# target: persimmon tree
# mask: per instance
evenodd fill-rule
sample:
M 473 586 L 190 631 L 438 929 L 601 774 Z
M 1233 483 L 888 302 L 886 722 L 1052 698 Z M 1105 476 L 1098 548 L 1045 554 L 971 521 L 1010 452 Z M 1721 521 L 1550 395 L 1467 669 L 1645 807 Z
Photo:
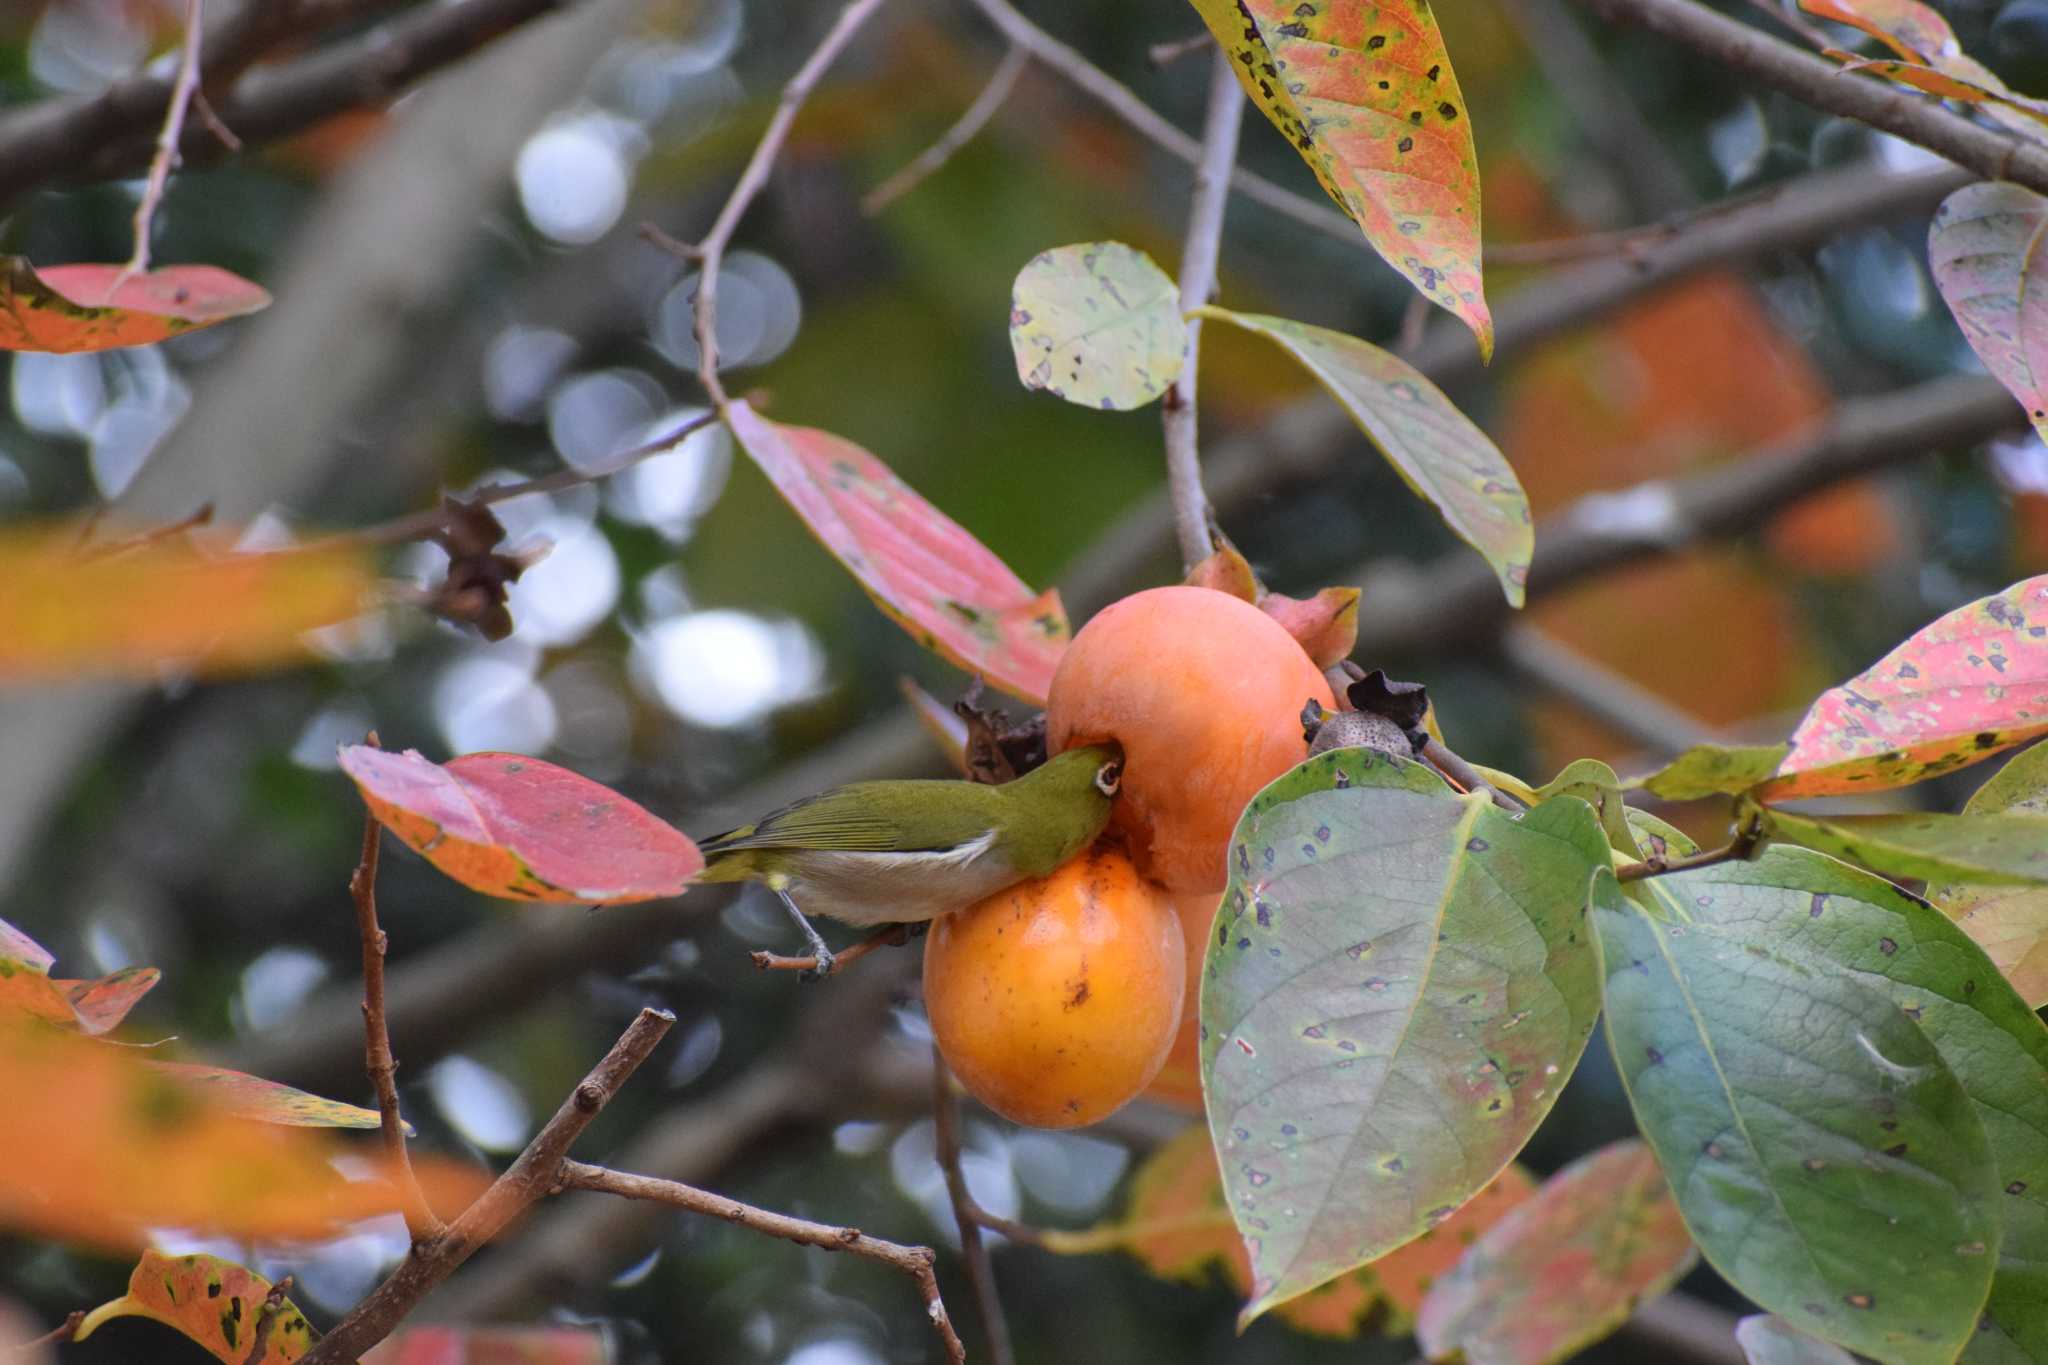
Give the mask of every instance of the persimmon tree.
M 581 1361 L 784 1353 L 803 1336 L 771 1311 L 804 1289 L 787 1246 L 894 1273 L 895 1354 L 1015 1359 L 1003 1293 L 1107 1284 L 1160 1303 L 1146 1277 L 1227 1289 L 1237 1326 L 1277 1353 L 1307 1337 L 1406 1336 L 1425 1360 L 1548 1365 L 1625 1330 L 1660 1358 L 2005 1362 L 2048 1357 L 2048 564 L 2048 322 L 2031 279 L 2048 211 L 2048 103 L 2026 87 L 2027 0 L 1967 51 L 1968 17 L 1907 0 L 1720 13 L 1693 0 L 1587 0 L 1602 43 L 1633 26 L 1688 49 L 1739 107 L 1707 135 L 1730 188 L 1755 176 L 1787 127 L 1889 151 L 1700 204 L 1611 62 L 1565 10 L 1503 0 L 1520 46 L 1416 2 L 1238 0 L 1096 17 L 1098 36 L 1138 35 L 1194 134 L 1006 0 L 962 0 L 978 34 L 877 0 L 679 18 L 606 0 L 101 6 L 53 0 L 21 32 L 44 87 L 76 75 L 54 52 L 135 50 L 69 95 L 28 93 L 0 117 L 0 193 L 21 197 L 0 318 L 22 430 L 90 436 L 92 479 L 0 455 L 25 491 L 0 538 L 0 725 L 20 828 L 85 848 L 20 875 L 0 927 L 0 1205 L 11 1294 L 74 1304 L 41 1336 L 0 1313 L 0 1353 L 267 1361 Z M 823 750 L 727 802 L 737 820 L 848 780 L 932 769 L 1003 784 L 1076 747 L 1115 755 L 1102 840 L 1058 869 L 953 910 L 908 954 L 923 925 L 887 924 L 834 955 L 778 953 L 749 893 L 705 884 L 708 797 L 781 753 L 710 741 L 724 710 L 618 722 L 609 748 L 561 741 L 523 745 L 435 745 L 412 698 L 450 640 L 562 653 L 614 610 L 620 549 L 643 568 L 632 650 L 702 603 L 668 562 L 697 533 L 773 541 L 798 526 L 867 600 L 845 646 L 867 673 L 905 667 L 898 720 L 816 713 Z M 233 922 L 237 949 L 303 936 L 349 943 L 347 988 L 295 1003 L 305 1033 L 165 1050 L 164 973 L 37 902 L 122 839 L 106 789 L 75 770 L 189 731 L 194 772 L 260 689 L 325 671 L 384 705 L 347 709 L 294 749 L 316 783 L 300 850 L 257 812 L 187 868 L 242 854 L 282 888 L 331 863 L 328 882 Z M 265 468 L 264 432 L 369 401 L 394 448 L 446 398 L 357 357 L 358 343 L 404 349 L 378 291 L 386 258 L 461 240 L 468 199 L 354 258 L 344 248 L 501 142 L 534 230 L 585 247 L 623 220 L 633 160 L 667 178 L 615 235 L 650 288 L 662 379 L 601 371 L 571 399 L 568 331 L 520 325 L 450 364 L 511 430 L 544 398 L 556 461 L 414 451 L 432 479 Z M 807 279 L 856 265 L 805 190 L 853 202 L 878 111 L 918 102 L 944 130 L 859 201 L 870 219 L 913 213 L 999 133 L 1062 207 L 1035 217 L 996 187 L 916 238 L 944 286 L 878 293 L 819 371 L 762 365 L 772 277 L 740 269 L 772 198 Z M 585 970 L 625 968 L 592 992 L 611 1033 L 570 1060 L 539 1025 L 554 1114 L 494 1148 L 400 1076 Z M 195 375 L 295 372 L 305 391 L 224 394 L 258 414 L 230 446 L 174 459 L 63 415 L 109 383 L 97 357 L 174 349 Z M 1843 332 L 1908 282 L 1939 355 L 1906 383 L 1763 307 L 1732 268 L 1815 248 L 1890 268 L 1837 271 Z M 164 222 L 235 222 L 228 167 L 307 162 L 340 210 L 298 259 L 163 262 Z M 984 1112 L 1018 1126 L 1106 1131 L 1125 1192 L 1031 1220 L 973 1182 Z M 2017 553 L 1958 572 L 1864 476 L 1941 451 L 1958 486 L 2005 490 Z M 1513 46 L 1602 159 L 1605 193 L 1652 211 L 1590 227 L 1519 137 L 1486 125 Z M 738 1197 L 729 1169 L 777 1132 L 830 1129 L 847 1160 L 904 1116 L 891 1169 L 944 1215 L 928 1230 L 851 1178 L 799 1183 L 800 1158 Z M 507 530 L 517 506 L 604 498 L 610 588 L 577 631 L 522 587 L 572 553 Z M 1028 450 L 937 465 L 850 411 L 954 404 L 948 436 L 999 409 L 1099 450 L 1040 470 Z M 780 87 L 692 147 L 656 114 L 729 56 L 742 24 Z M 708 443 L 745 459 L 784 510 L 698 497 L 664 522 L 623 492 L 658 468 L 708 480 Z M 652 1068 L 678 1013 L 709 993 L 760 1033 L 716 1096 L 664 1115 L 649 1077 L 692 1084 L 724 1045 L 718 1014 Z M 634 1333 L 564 1313 L 633 1261 L 695 1309 Z M 1130 1343 L 1068 1340 L 1088 1311 L 1032 1313 L 1024 1351 L 1184 1359 L 1169 1328 L 1119 1302 Z M 817 603 L 824 562 L 752 557 L 732 576 L 692 547 L 688 570 Z M 369 1282 L 302 1304 L 322 1255 L 377 1225 L 394 1241 Z M 1057 589 L 1009 548 L 1057 542 L 1079 491 L 1097 536 Z M 611 109 L 542 127 L 510 52 Z M 134 174 L 115 262 L 67 203 Z M 442 117 L 444 142 L 380 180 L 352 137 L 397 143 Z M 1755 567 L 1698 552 L 1743 537 L 1811 580 L 1806 607 Z M 825 852 L 971 860 L 996 834 L 939 848 L 906 832 Z M 139 782 L 131 818 L 197 829 L 166 782 Z M 907 354 L 918 311 L 959 313 L 968 342 Z M 898 470 L 999 489 L 974 520 Z M 877 61 L 924 43 L 942 52 L 929 93 Z M 1089 110 L 1061 155 L 1022 103 Z M 484 927 L 432 950 L 407 944 L 452 907 Z M 686 666 L 738 693 L 731 634 Z M 1108 452 L 1131 448 L 1162 486 L 1124 496 Z M 1157 179 L 1177 205 L 1170 233 L 1130 206 Z M 1605 1080 L 1608 1124 L 1572 1122 L 1571 1099 Z M 1752 1314 L 1660 1303 L 1682 1281 Z M 620 183 L 546 178 L 603 152 Z M 1914 252 L 1868 225 L 1921 216 Z M 593 232 L 563 204 L 617 193 Z M 577 264 L 521 263 L 537 294 Z M 742 1236 L 705 1254 L 687 1239 L 722 1222 Z M 1864 391 L 1837 401 L 1816 354 Z

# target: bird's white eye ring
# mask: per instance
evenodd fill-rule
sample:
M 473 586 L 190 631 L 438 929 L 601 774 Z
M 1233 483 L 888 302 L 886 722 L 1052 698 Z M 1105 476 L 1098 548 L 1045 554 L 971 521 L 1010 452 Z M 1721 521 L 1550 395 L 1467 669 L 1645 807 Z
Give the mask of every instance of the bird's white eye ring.
M 1115 797 L 1119 790 L 1123 764 L 1115 759 L 1101 764 L 1095 775 L 1094 783 L 1098 791 L 1107 797 Z

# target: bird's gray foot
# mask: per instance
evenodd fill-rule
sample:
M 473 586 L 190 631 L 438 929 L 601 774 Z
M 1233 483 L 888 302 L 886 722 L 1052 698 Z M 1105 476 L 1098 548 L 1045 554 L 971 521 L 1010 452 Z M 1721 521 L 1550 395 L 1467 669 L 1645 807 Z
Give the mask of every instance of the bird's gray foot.
M 814 927 L 793 900 L 786 892 L 778 891 L 777 895 L 805 938 L 814 958 L 814 967 L 801 973 L 799 979 L 806 981 L 819 979 L 831 975 L 836 967 L 835 957 Z

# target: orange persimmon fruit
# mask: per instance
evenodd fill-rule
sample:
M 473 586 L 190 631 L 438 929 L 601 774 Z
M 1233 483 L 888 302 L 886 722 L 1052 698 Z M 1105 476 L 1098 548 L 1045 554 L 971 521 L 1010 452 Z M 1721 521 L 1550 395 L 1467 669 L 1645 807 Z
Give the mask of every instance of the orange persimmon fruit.
M 1048 739 L 1051 752 L 1111 740 L 1121 743 L 1126 759 L 1121 792 L 1111 815 L 1141 873 L 1176 893 L 1220 892 L 1226 882 L 1226 846 L 1243 810 L 1259 790 L 1307 756 L 1299 715 L 1309 699 L 1334 710 L 1335 702 L 1326 679 L 1286 629 L 1260 609 L 1229 594 L 1201 587 L 1171 586 L 1142 591 L 1103 608 L 1077 633 L 1055 670 L 1047 704 Z
M 1125 852 L 1101 843 L 1046 877 L 1026 881 L 933 922 L 927 936 L 923 964 L 925 1005 L 941 1053 L 966 1089 L 991 1110 L 1014 1121 L 1043 1128 L 1074 1128 L 1103 1118 L 1137 1095 L 1158 1073 L 1176 1034 L 1182 1006 L 1185 953 L 1179 920 L 1166 894 L 1139 876 Z
M 1199 1116 L 1204 1111 L 1200 1080 L 1200 1040 L 1199 997 L 1201 976 L 1220 898 L 1215 892 L 1173 894 L 1171 900 L 1181 927 L 1185 946 L 1184 999 L 1181 1022 L 1163 1067 L 1143 1094 L 1146 1099 Z

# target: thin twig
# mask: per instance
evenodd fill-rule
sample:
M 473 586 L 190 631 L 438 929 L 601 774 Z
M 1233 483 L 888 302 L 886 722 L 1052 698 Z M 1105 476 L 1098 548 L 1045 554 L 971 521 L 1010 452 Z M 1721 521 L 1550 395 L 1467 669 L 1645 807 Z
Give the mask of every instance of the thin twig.
M 994 1365 L 1012 1365 L 1013 1351 L 987 1247 L 981 1236 L 981 1226 L 974 1216 L 975 1206 L 962 1168 L 957 1106 L 950 1071 L 935 1042 L 932 1052 L 933 1064 L 932 1086 L 936 1157 L 943 1170 L 960 1237 L 962 1253 L 989 1344 L 989 1356 Z
M 1210 33 L 1205 29 L 1174 40 L 1153 44 L 1147 50 L 1148 63 L 1155 68 L 1164 68 L 1209 46 L 1213 41 Z
M 557 1188 L 604 1192 L 631 1199 L 652 1201 L 805 1246 L 849 1253 L 882 1263 L 910 1275 L 917 1284 L 930 1321 L 951 1362 L 965 1361 L 965 1351 L 942 1302 L 934 1271 L 935 1255 L 929 1247 L 905 1245 L 869 1236 L 856 1228 L 832 1226 L 773 1212 L 679 1182 L 613 1170 L 576 1161 L 563 1162 Z
M 366 811 L 361 856 L 349 884 L 361 940 L 364 984 L 363 1011 L 366 1068 L 378 1100 L 383 1145 L 399 1180 L 407 1227 L 415 1245 L 438 1235 L 445 1229 L 428 1204 L 411 1167 L 395 1078 L 396 1064 L 389 1041 L 385 1008 L 384 963 L 389 940 L 378 924 L 375 895 L 382 826 L 372 812 Z M 373 731 L 367 741 L 374 747 L 378 739 Z
M 669 1012 L 644 1008 L 606 1055 L 583 1080 L 509 1168 L 440 1235 L 414 1247 L 400 1266 L 303 1357 L 302 1365 L 348 1365 L 386 1337 L 423 1297 L 523 1211 L 558 1185 L 568 1148 L 653 1050 L 675 1021 Z
M 882 0 L 849 0 L 825 37 L 784 88 L 769 125 L 708 233 L 686 255 L 700 266 L 695 305 L 695 333 L 699 351 L 698 377 L 715 407 L 722 411 L 728 399 L 718 374 L 718 356 L 715 336 L 718 278 L 724 253 L 746 210 L 763 187 L 801 107 L 826 69 L 837 59 L 861 25 L 878 8 Z
M 112 557 L 147 547 L 182 533 L 210 524 L 214 514 L 214 505 L 209 501 L 202 504 L 191 513 L 177 520 L 120 539 L 95 543 L 91 538 L 109 510 L 108 503 L 97 504 L 87 515 L 81 526 L 73 554 L 80 562 Z
M 199 84 L 199 62 L 203 28 L 203 0 L 185 0 L 183 37 L 179 61 L 168 105 L 144 188 L 133 218 L 134 245 L 129 259 L 107 290 L 109 300 L 130 277 L 147 272 L 150 262 L 150 242 L 153 219 L 165 191 L 172 166 L 177 162 L 186 115 Z
M 27 1357 L 45 1348 L 63 1344 L 72 1340 L 79 1325 L 86 1316 L 85 1310 L 72 1310 L 57 1328 L 34 1339 L 17 1344 L 0 1354 L 0 1358 L 11 1357 Z
M 1626 864 L 1614 870 L 1617 880 L 1624 882 L 1643 880 L 1733 861 L 1743 861 L 1755 857 L 1765 842 L 1765 832 L 1761 816 L 1753 813 L 1743 824 L 1734 838 L 1725 846 L 1675 858 L 1656 855 L 1639 862 Z
M 1190 220 L 1181 263 L 1179 304 L 1184 316 L 1207 304 L 1215 289 L 1223 219 L 1230 191 L 1230 171 L 1236 159 L 1244 96 L 1227 54 L 1218 49 L 1212 60 L 1203 138 L 1204 155 L 1197 168 Z M 1209 507 L 1201 482 L 1196 409 L 1201 325 L 1200 317 L 1187 316 L 1184 367 L 1164 397 L 1162 408 L 1168 486 L 1184 567 L 1192 569 L 1214 550 L 1209 530 Z
M 1203 144 L 1166 120 L 1124 85 L 1087 60 L 1080 52 L 1044 31 L 1005 0 L 971 0 L 1011 43 L 1026 48 L 1047 67 L 1108 108 L 1136 131 L 1188 165 L 1200 166 L 1204 155 Z M 1234 191 L 1323 234 L 1367 250 L 1372 250 L 1354 222 L 1335 208 L 1289 190 L 1239 166 L 1231 171 L 1230 184 Z
M 1025 48 L 1013 44 L 1007 51 L 986 85 L 956 122 L 930 147 L 863 197 L 860 204 L 863 214 L 871 217 L 941 169 L 954 153 L 976 136 L 1007 100 L 1020 76 L 1033 58 Z
M 282 1309 L 294 1284 L 294 1276 L 288 1274 L 272 1285 L 259 1306 L 251 1331 L 251 1347 L 240 1365 L 263 1365 L 272 1343 L 268 1327 Z
M 1502 659 L 1510 671 L 1596 720 L 1616 730 L 1659 757 L 1669 757 L 1714 737 L 1710 726 L 1639 683 L 1528 622 L 1520 622 L 1503 631 L 1500 642 Z
M 824 975 L 836 975 L 853 962 L 883 947 L 903 946 L 909 940 L 910 926 L 906 924 L 892 924 L 879 930 L 857 943 L 833 955 L 830 968 Z M 750 955 L 756 969 L 814 972 L 818 969 L 816 956 L 789 956 L 758 949 Z
M 462 500 L 465 506 L 491 505 L 527 495 L 553 493 L 592 483 L 620 472 L 640 462 L 669 451 L 688 436 L 720 420 L 716 411 L 707 411 L 690 418 L 647 443 L 607 459 L 600 468 L 587 471 L 566 468 L 519 482 L 486 485 Z M 319 546 L 339 544 L 388 545 L 424 538 L 448 526 L 451 511 L 446 504 L 348 532 L 342 532 L 313 544 Z

